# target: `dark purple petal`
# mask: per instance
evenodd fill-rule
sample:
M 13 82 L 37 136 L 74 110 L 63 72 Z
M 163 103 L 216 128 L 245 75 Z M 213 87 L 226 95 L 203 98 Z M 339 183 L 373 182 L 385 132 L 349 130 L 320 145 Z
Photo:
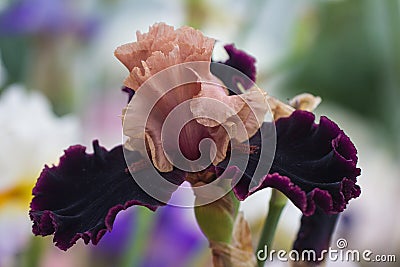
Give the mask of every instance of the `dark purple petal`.
M 229 71 L 225 68 L 223 68 L 217 64 L 211 64 L 211 72 L 220 79 L 222 80 L 225 85 L 229 90 L 230 94 L 240 94 L 241 92 L 239 88 L 237 87 L 237 83 L 240 83 L 245 89 L 249 89 L 253 86 L 256 79 L 256 66 L 255 68 L 256 59 L 245 52 L 236 48 L 233 44 L 223 46 L 228 54 L 229 59 L 224 62 L 218 62 L 227 65 L 237 70 L 238 72 L 233 71 Z
M 296 241 L 294 242 L 293 249 L 297 251 L 302 255 L 301 252 L 305 250 L 311 251 L 310 250 L 314 251 L 316 256 L 315 259 L 310 259 L 310 262 L 315 262 L 315 263 L 323 261 L 321 255 L 323 250 L 328 250 L 331 242 L 332 232 L 333 234 L 339 215 L 337 214 L 330 215 L 317 208 L 315 212 L 312 216 L 302 216 L 300 228 L 298 232 Z
M 30 217 L 33 222 L 33 234 L 44 236 L 54 234 L 54 241 L 60 249 L 66 250 L 75 244 L 78 239 L 82 238 L 87 245 L 91 240 L 93 244 L 97 244 L 106 231 L 111 231 L 115 217 L 119 211 L 124 210 L 133 205 L 145 206 L 152 210 L 165 204 L 148 195 L 136 184 L 127 167 L 122 146 L 118 146 L 109 151 L 99 145 L 97 141 L 93 141 L 94 154 L 87 154 L 85 147 L 78 145 L 70 147 L 60 159 L 59 165 L 51 167 L 46 166 L 42 172 L 33 191 L 34 198 L 31 203 Z M 183 182 L 185 173 L 178 171 L 162 174 L 165 179 L 178 185 Z M 171 195 L 176 187 L 171 185 L 171 188 L 161 188 L 162 193 Z M 125 152 L 131 159 L 136 158 L 140 159 L 140 154 L 136 152 Z M 140 172 L 146 177 L 146 168 Z
M 234 68 L 242 72 L 254 82 L 255 82 L 256 78 L 256 66 L 255 68 L 256 59 L 248 54 L 242 50 L 235 48 L 234 44 L 228 44 L 230 45 L 225 45 L 224 47 L 229 56 L 229 59 L 223 63 Z
M 276 122 L 277 142 L 275 157 L 269 174 L 256 184 L 252 180 L 251 168 L 244 171 L 244 175 L 234 188 L 236 196 L 242 200 L 257 191 L 267 187 L 272 187 L 281 191 L 306 215 L 312 215 L 318 205 L 326 213 L 337 213 L 344 210 L 349 200 L 358 197 L 361 193 L 360 188 L 356 183 L 361 170 L 356 167 L 357 161 L 357 151 L 347 135 L 333 122 L 326 117 L 322 117 L 319 124 L 314 123 L 315 116 L 311 113 L 304 111 L 296 111 L 289 117 L 280 119 Z M 258 135 L 249 140 L 251 145 L 257 145 L 260 141 Z M 257 158 L 251 160 L 257 161 Z
M 135 93 L 136 92 L 132 89 L 125 86 L 121 89 L 121 90 L 126 93 L 128 94 L 128 103 L 130 102 Z

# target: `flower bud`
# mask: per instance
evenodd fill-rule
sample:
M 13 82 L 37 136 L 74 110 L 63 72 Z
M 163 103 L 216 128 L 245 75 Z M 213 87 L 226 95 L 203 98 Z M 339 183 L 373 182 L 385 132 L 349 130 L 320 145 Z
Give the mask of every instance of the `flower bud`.
M 233 229 L 236 217 L 238 212 L 239 202 L 236 198 L 232 192 L 231 192 L 226 195 L 218 200 L 202 206 L 195 206 L 195 214 L 199 227 L 210 242 L 217 242 L 230 243 Z M 201 196 L 196 196 L 196 202 L 200 202 Z

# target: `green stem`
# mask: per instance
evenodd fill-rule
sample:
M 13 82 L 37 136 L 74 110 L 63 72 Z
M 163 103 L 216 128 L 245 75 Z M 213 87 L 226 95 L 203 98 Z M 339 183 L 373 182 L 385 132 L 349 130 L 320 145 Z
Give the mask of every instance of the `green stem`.
M 261 235 L 256 252 L 256 253 L 261 250 L 265 250 L 264 249 L 266 245 L 269 250 L 272 246 L 273 242 L 278 223 L 282 212 L 287 202 L 286 196 L 276 189 L 272 189 L 272 193 L 271 198 L 269 204 L 269 209 L 267 217 L 265 222 L 263 228 Z M 258 266 L 260 267 L 264 265 L 264 262 L 258 259 Z
M 146 248 L 149 239 L 149 235 L 153 226 L 153 212 L 143 207 L 137 207 L 137 220 L 135 220 L 137 224 L 131 234 L 129 243 L 128 248 L 123 254 L 121 264 L 118 266 L 124 267 L 128 267 L 135 266 L 139 265 L 139 261 L 141 256 Z
M 21 261 L 19 266 L 24 267 L 36 267 L 40 266 L 40 261 L 42 257 L 42 256 L 45 249 L 44 239 L 33 236 L 31 239 L 26 251 L 23 253 Z

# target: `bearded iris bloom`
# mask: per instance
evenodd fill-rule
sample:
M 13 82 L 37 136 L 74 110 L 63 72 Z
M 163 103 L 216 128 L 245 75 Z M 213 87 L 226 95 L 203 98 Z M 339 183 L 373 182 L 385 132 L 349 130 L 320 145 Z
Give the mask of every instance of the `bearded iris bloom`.
M 134 205 L 140 205 L 155 210 L 167 202 L 147 193 L 132 176 L 139 175 L 151 184 L 157 174 L 169 184 L 156 190 L 167 200 L 178 186 L 187 180 L 193 187 L 231 178 L 233 191 L 238 199 L 242 200 L 261 189 L 271 187 L 281 191 L 307 216 L 312 215 L 317 208 L 333 214 L 343 211 L 348 201 L 361 193 L 356 181 L 360 171 L 356 166 L 357 162 L 356 149 L 350 140 L 338 126 L 326 117 L 322 117 L 319 124 L 314 123 L 315 116 L 307 111 L 297 111 L 234 76 L 218 76 L 218 71 L 210 67 L 214 40 L 189 27 L 176 29 L 161 23 L 153 25 L 147 34 L 137 33 L 137 41 L 117 48 L 115 55 L 130 71 L 124 83 L 125 89 L 132 99 L 123 112 L 123 123 L 124 133 L 128 138 L 125 143 L 109 151 L 99 145 L 98 141 L 93 142 L 94 154 L 86 154 L 85 147 L 78 145 L 70 147 L 61 158 L 58 166 L 44 168 L 33 191 L 30 215 L 33 222 L 33 233 L 37 235 L 54 235 L 54 241 L 59 248 L 65 250 L 73 246 L 80 237 L 87 243 L 97 244 L 106 231 L 111 231 L 116 214 L 120 211 Z M 176 137 L 177 145 L 171 148 L 163 139 L 162 126 L 169 119 L 169 115 L 179 106 L 184 106 L 180 116 L 189 116 L 189 120 L 182 127 Z M 250 81 L 255 79 L 255 59 L 231 45 L 226 47 L 229 57 L 225 65 L 244 71 Z M 271 142 L 270 137 L 262 134 L 263 130 L 276 128 L 276 149 L 271 168 L 254 181 L 257 166 L 265 164 L 262 160 L 262 143 Z M 206 154 L 210 164 L 201 170 L 197 170 L 190 164 L 182 168 L 176 166 L 178 152 L 192 162 Z M 179 85 L 167 92 L 160 89 L 163 84 L 173 83 L 182 76 L 191 76 L 192 82 Z M 202 61 L 201 68 L 195 69 L 187 67 L 176 72 L 173 66 Z M 276 122 L 262 122 L 270 104 Z M 154 82 L 154 78 L 165 70 L 172 70 L 160 81 Z M 200 152 L 203 139 L 213 140 L 206 150 Z M 245 167 L 228 163 L 231 156 L 234 163 L 245 159 Z M 234 87 L 230 92 L 225 88 L 229 84 Z M 166 136 L 174 136 L 172 129 Z M 217 107 L 209 103 L 220 103 Z M 158 187 L 155 181 L 153 187 Z

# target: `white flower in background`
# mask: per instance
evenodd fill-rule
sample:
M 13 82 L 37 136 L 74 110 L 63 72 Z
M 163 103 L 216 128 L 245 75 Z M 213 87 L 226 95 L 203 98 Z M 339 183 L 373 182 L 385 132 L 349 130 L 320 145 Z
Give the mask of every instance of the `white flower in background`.
M 58 118 L 53 114 L 49 103 L 44 96 L 36 92 L 28 92 L 20 86 L 14 85 L 6 89 L 0 96 L 0 169 L 1 173 L 0 186 L 0 266 L 7 266 L 13 258 L 14 254 L 18 252 L 31 236 L 31 224 L 28 213 L 32 189 L 43 167 L 43 162 L 50 162 L 57 163 L 61 151 L 71 145 L 78 142 L 78 136 L 79 124 L 76 118 L 69 116 Z

